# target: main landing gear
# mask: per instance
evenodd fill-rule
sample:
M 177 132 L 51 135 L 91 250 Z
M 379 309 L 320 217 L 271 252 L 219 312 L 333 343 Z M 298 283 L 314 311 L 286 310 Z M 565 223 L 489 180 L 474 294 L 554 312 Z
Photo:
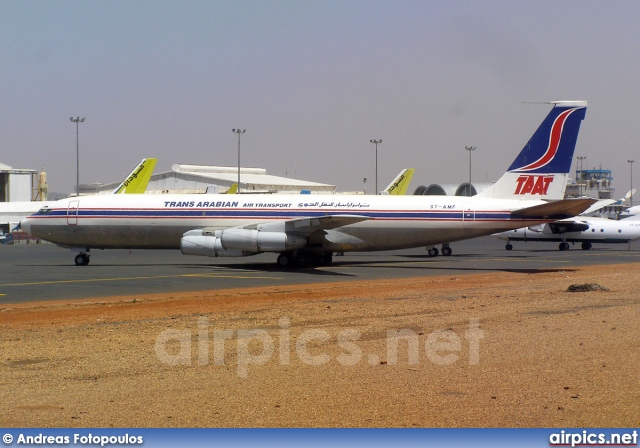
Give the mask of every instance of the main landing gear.
M 592 243 L 587 241 L 585 241 L 581 243 L 581 249 L 584 250 L 590 250 L 592 247 Z M 559 250 L 564 251 L 569 250 L 570 245 L 566 242 L 562 242 L 559 246 Z
M 561 251 L 565 251 L 569 250 L 570 246 L 569 243 L 563 241 L 563 242 L 559 244 L 559 250 Z M 584 250 L 590 250 L 592 247 L 592 243 L 587 241 L 585 241 L 581 243 L 581 249 Z
M 85 266 L 89 264 L 90 260 L 90 256 L 86 253 L 82 252 L 75 257 L 75 264 L 79 266 Z
M 565 242 L 561 242 L 557 248 L 561 251 L 567 251 L 571 248 L 570 247 L 569 243 Z M 592 247 L 592 243 L 590 242 L 582 242 L 580 247 L 584 250 L 590 250 Z M 513 249 L 512 243 L 508 242 L 505 246 L 505 249 L 509 251 Z
M 443 256 L 449 256 L 452 254 L 452 250 L 449 245 L 449 243 L 443 243 L 441 247 L 441 252 Z M 434 246 L 431 248 L 427 248 L 427 252 L 430 257 L 434 257 L 439 255 L 440 251 Z
M 316 254 L 304 253 L 282 252 L 277 259 L 277 266 L 284 268 L 303 268 L 311 266 L 323 266 L 331 264 L 333 258 L 332 253 Z

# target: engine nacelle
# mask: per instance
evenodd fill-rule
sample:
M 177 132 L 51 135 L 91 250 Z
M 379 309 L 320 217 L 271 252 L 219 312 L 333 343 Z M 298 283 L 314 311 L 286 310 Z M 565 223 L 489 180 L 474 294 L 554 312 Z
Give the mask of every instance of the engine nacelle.
M 538 224 L 540 225 L 529 226 L 528 229 L 529 231 L 539 233 L 551 233 L 548 229 L 548 226 L 544 224 Z M 545 225 L 546 227 L 547 229 L 545 229 Z
M 223 248 L 229 250 L 242 250 L 254 252 L 282 252 L 302 248 L 307 245 L 307 238 L 303 236 L 299 235 L 282 232 L 270 232 L 246 229 L 230 228 L 215 233 L 219 236 Z
M 241 250 L 228 250 L 223 248 L 219 238 L 208 235 L 190 235 L 188 231 L 181 239 L 181 252 L 186 255 L 194 255 L 214 257 L 241 257 L 255 254 L 246 253 Z

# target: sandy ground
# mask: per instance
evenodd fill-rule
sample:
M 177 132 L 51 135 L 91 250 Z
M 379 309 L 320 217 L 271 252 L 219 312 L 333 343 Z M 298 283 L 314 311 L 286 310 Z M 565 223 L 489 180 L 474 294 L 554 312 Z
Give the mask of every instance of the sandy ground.
M 40 302 L 0 308 L 0 397 L 2 401 L 2 426 L 35 427 L 526 427 L 640 427 L 640 291 L 640 263 L 521 273 L 499 273 L 279 287 L 98 299 L 92 302 Z M 571 284 L 598 283 L 610 291 L 565 292 Z

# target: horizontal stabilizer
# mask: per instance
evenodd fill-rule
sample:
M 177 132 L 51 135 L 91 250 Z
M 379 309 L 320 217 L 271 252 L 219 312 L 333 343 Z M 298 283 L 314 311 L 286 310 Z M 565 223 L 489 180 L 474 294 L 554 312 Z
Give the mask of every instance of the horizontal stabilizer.
M 568 199 L 555 201 L 544 204 L 528 207 L 513 211 L 511 214 L 513 218 L 518 218 L 529 219 L 538 218 L 549 219 L 553 218 L 557 220 L 577 216 L 597 201 L 597 200 L 589 198 L 582 198 L 578 199 Z

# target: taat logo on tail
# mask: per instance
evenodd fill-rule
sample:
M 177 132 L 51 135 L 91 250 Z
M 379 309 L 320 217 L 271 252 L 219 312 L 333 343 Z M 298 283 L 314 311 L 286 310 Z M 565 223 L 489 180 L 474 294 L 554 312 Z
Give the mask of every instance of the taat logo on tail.
M 554 175 L 520 175 L 517 180 L 517 185 L 514 194 L 519 195 L 529 194 L 534 195 L 546 195 L 550 185 L 554 179 Z
M 571 166 L 581 122 L 585 117 L 587 105 L 587 101 L 556 101 L 550 103 L 555 105 L 541 123 L 504 174 L 494 185 L 478 194 L 478 197 L 493 198 L 536 200 L 541 199 L 558 200 L 563 199 L 566 185 Z
M 557 116 L 552 125 L 550 130 L 548 147 L 542 156 L 538 160 L 512 171 L 532 171 L 543 167 L 552 162 L 557 153 L 560 143 L 565 122 L 572 113 L 582 108 L 573 108 L 562 112 Z

